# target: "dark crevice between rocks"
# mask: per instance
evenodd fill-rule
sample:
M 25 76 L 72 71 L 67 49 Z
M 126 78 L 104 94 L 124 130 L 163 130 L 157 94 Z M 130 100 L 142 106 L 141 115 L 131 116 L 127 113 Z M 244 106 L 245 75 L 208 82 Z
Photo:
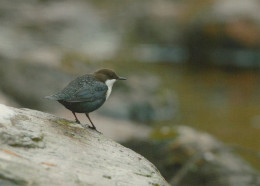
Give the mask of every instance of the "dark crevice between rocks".
M 108 179 L 112 179 L 112 177 L 107 175 L 103 175 L 103 177 Z
M 146 177 L 152 177 L 152 175 L 147 174 L 135 173 L 134 174 Z

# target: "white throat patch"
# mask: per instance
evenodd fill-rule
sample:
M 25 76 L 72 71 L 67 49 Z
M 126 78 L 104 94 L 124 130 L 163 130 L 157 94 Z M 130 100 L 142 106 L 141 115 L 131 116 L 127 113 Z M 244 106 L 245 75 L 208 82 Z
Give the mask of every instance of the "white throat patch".
M 108 99 L 112 91 L 113 84 L 115 83 L 116 79 L 112 79 L 110 80 L 106 80 L 105 83 L 108 87 L 108 89 L 106 95 L 106 101 Z

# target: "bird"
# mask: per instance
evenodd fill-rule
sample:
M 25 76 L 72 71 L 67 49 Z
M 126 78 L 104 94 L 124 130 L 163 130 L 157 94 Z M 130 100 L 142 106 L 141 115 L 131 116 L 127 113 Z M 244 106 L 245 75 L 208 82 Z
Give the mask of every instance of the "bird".
M 46 97 L 45 98 L 52 100 L 58 101 L 60 103 L 73 113 L 74 116 L 77 123 L 81 124 L 76 115 L 76 113 L 84 113 L 90 122 L 92 126 L 88 127 L 97 131 L 96 127 L 90 118 L 89 113 L 93 112 L 102 106 L 109 97 L 112 91 L 113 84 L 119 80 L 126 80 L 126 78 L 118 76 L 113 70 L 109 69 L 101 69 L 91 74 L 86 74 L 78 77 L 69 83 L 64 89 L 57 93 Z

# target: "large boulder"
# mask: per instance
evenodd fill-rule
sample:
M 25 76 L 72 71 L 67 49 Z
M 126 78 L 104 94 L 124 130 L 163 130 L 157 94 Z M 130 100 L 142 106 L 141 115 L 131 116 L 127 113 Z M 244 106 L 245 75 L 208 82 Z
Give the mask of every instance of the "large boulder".
M 142 156 L 123 146 L 109 139 L 105 138 L 102 134 L 65 119 L 59 118 L 52 115 L 33 110 L 12 108 L 4 105 L 0 105 L 0 185 L 96 185 L 103 186 L 112 185 L 168 185 L 168 184 L 153 164 L 148 161 Z
M 235 148 L 228 147 L 209 134 L 196 131 L 196 130 L 186 126 L 176 126 L 174 127 L 162 127 L 161 130 L 155 130 L 152 135 L 156 140 L 134 140 L 123 143 L 124 145 L 133 149 L 146 157 L 155 164 L 165 178 L 171 185 L 178 186 L 199 186 L 203 185 L 208 186 L 220 186 L 224 185 L 233 186 L 253 186 L 260 185 L 260 173 L 249 165 L 246 161 L 233 152 Z

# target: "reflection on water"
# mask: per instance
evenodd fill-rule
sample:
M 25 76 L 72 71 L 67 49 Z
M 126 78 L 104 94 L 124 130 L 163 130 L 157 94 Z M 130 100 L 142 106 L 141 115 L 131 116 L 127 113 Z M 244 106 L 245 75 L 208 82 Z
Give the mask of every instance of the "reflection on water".
M 211 69 L 196 70 L 181 66 L 175 66 L 163 64 L 143 64 L 137 63 L 128 69 L 134 71 L 140 69 L 153 72 L 162 78 L 163 89 L 171 89 L 177 92 L 180 104 L 178 115 L 173 121 L 167 122 L 167 124 L 182 124 L 191 126 L 202 131 L 208 132 L 228 144 L 236 150 L 248 160 L 249 160 L 254 167 L 260 168 L 260 161 L 259 157 L 260 149 L 260 72 L 255 70 L 249 71 L 233 71 L 229 71 L 221 69 Z

